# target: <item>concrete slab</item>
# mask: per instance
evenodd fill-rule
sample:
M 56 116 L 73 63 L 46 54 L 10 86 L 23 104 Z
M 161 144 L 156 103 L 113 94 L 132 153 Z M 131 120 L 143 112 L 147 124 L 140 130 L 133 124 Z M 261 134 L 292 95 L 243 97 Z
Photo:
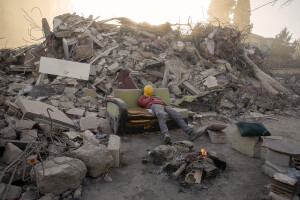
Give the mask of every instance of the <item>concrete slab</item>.
M 84 80 L 88 80 L 89 78 L 90 68 L 90 64 L 68 61 L 56 59 L 53 58 L 41 57 L 40 64 L 39 72 L 42 73 L 56 75 L 67 77 L 70 77 Z
M 261 151 L 261 146 L 262 142 L 260 138 L 261 137 L 241 137 L 240 133 L 239 133 L 238 129 L 237 129 L 234 134 L 232 144 L 232 148 L 233 148 L 242 153 L 250 157 L 260 157 Z
M 110 135 L 109 138 L 108 146 L 108 150 L 109 150 L 113 158 L 113 163 L 112 167 L 119 167 L 120 163 L 120 154 L 121 142 L 121 138 L 119 136 L 115 135 Z
M 85 110 L 77 108 L 73 108 L 71 109 L 66 112 L 66 113 L 70 115 L 75 115 L 81 117 L 84 115 Z
M 76 129 L 76 125 L 74 125 L 73 121 L 64 114 L 64 113 L 53 106 L 42 102 L 30 100 L 23 98 L 18 98 L 17 100 L 17 104 L 20 108 L 23 113 L 23 117 L 26 119 L 30 119 L 34 120 L 36 119 L 41 120 L 45 120 L 49 122 L 51 121 L 47 111 L 48 107 L 49 108 L 53 111 L 49 111 L 53 124 L 59 126 L 71 128 Z

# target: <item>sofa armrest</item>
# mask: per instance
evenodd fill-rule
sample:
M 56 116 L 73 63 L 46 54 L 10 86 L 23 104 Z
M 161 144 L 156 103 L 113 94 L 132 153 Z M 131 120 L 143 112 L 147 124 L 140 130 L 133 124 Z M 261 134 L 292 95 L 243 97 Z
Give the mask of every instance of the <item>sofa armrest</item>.
M 110 98 L 106 99 L 106 115 L 108 118 L 110 122 L 110 125 L 113 130 L 115 134 L 122 134 L 125 129 L 127 118 L 128 114 L 127 107 L 126 103 L 121 99 L 117 98 Z

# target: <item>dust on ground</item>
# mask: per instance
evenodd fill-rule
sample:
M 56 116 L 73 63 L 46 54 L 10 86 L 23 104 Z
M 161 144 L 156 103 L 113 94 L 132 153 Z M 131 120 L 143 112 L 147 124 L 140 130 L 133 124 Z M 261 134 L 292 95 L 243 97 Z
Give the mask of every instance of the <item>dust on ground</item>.
M 160 132 L 148 133 L 137 135 L 127 135 L 122 138 L 122 166 L 119 168 L 113 168 L 109 171 L 112 182 L 101 181 L 94 183 L 85 182 L 83 192 L 82 199 L 87 200 L 101 199 L 138 200 L 190 199 L 209 200 L 248 200 L 267 199 L 269 191 L 270 178 L 261 172 L 261 167 L 264 161 L 258 158 L 250 158 L 231 148 L 232 137 L 236 127 L 233 120 L 231 123 L 224 123 L 229 127 L 225 128 L 228 138 L 227 144 L 211 144 L 207 135 L 200 137 L 194 144 L 194 151 L 204 148 L 208 151 L 214 151 L 226 155 L 227 169 L 216 178 L 211 180 L 205 180 L 199 185 L 192 185 L 186 184 L 182 181 L 173 180 L 158 166 L 148 163 L 143 165 L 142 160 L 146 156 L 148 151 L 162 144 L 162 137 Z M 278 115 L 270 119 L 262 119 L 260 120 L 273 135 L 283 136 L 295 139 L 300 141 L 300 117 L 295 117 Z M 188 138 L 181 129 L 169 131 L 173 141 L 184 140 Z M 201 121 L 201 126 L 205 126 L 212 123 L 221 121 L 213 120 Z

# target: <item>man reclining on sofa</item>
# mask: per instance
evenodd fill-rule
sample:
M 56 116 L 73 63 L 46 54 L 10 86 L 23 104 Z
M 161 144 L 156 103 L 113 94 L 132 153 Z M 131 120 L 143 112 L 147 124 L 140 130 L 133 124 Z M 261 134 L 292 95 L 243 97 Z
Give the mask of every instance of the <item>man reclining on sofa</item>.
M 166 117 L 164 111 L 168 113 L 169 117 L 173 119 L 179 126 L 180 128 L 184 130 L 187 135 L 188 135 L 190 140 L 193 141 L 205 133 L 205 130 L 195 131 L 190 127 L 189 127 L 178 113 L 170 107 L 165 104 L 162 100 L 162 99 L 156 96 L 152 96 L 153 91 L 153 87 L 150 85 L 148 85 L 144 87 L 144 94 L 140 95 L 138 99 L 138 105 L 141 107 L 149 109 L 150 108 L 157 117 L 158 119 L 160 129 L 163 136 L 164 143 L 168 144 L 171 143 L 171 139 L 169 135 L 168 130 L 166 123 Z

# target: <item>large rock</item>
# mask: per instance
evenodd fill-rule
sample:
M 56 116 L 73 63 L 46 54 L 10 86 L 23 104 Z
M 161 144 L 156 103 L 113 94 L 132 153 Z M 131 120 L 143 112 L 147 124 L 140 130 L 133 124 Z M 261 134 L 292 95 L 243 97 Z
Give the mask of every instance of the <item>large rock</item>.
M 32 180 L 35 180 L 36 180 L 39 187 L 41 193 L 45 194 L 46 193 L 52 193 L 56 195 L 61 194 L 67 190 L 71 189 L 75 189 L 79 187 L 83 179 L 86 175 L 87 169 L 83 162 L 79 159 L 66 157 L 54 157 L 56 158 L 51 158 L 43 163 L 44 167 L 45 174 L 43 174 L 43 169 L 42 164 L 39 164 L 34 167 L 35 169 L 37 178 L 35 179 L 35 174 L 32 168 L 30 175 Z
M 78 158 L 79 159 L 83 162 L 84 162 L 88 169 L 88 174 L 93 177 L 98 177 L 109 169 L 113 164 L 113 158 L 108 148 L 104 147 L 100 147 L 90 144 L 86 144 L 84 145 L 78 149 L 72 152 L 72 157 Z

